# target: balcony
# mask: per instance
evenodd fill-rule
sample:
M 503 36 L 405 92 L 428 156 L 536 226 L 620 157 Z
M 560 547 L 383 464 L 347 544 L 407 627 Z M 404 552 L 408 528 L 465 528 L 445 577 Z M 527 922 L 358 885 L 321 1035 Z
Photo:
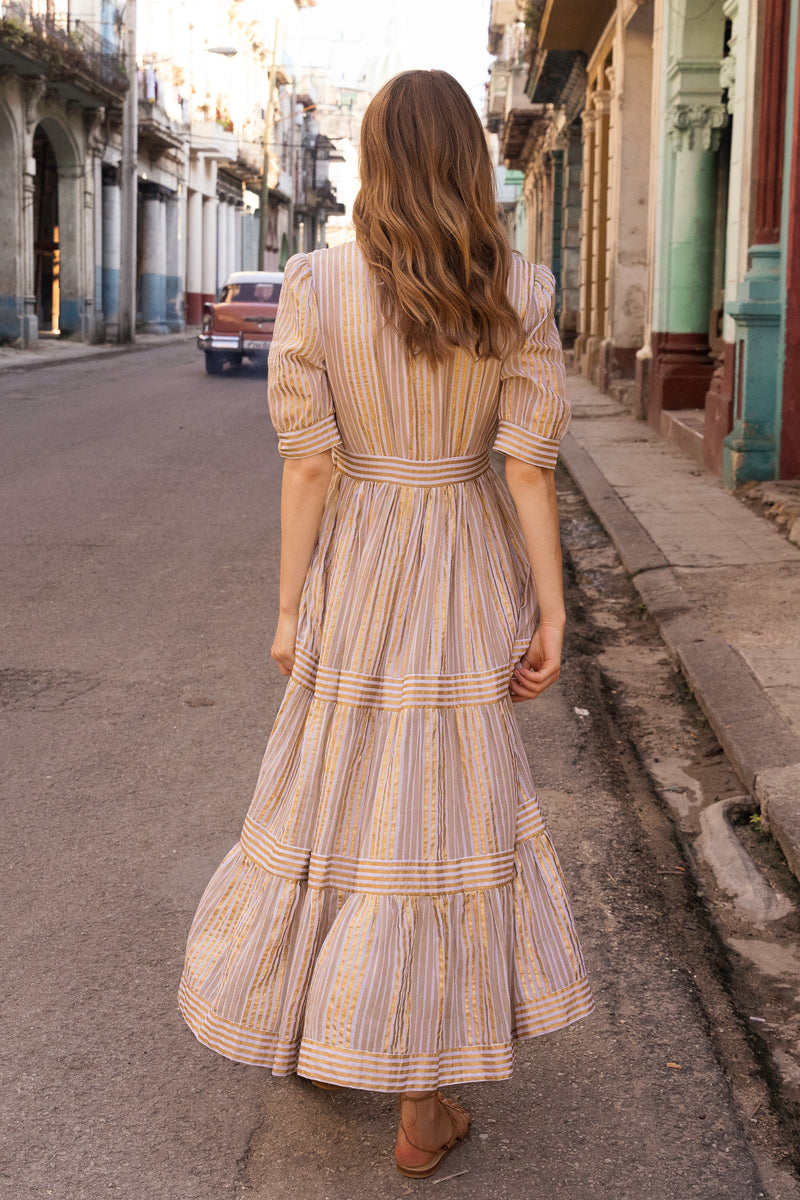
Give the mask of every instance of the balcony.
M 546 0 L 542 14 L 539 29 L 539 43 L 542 49 L 553 50 L 582 50 L 589 58 L 614 12 L 617 0 L 595 0 L 591 4 L 583 0 Z
M 500 55 L 505 30 L 509 25 L 520 21 L 523 14 L 523 5 L 516 0 L 492 0 L 490 15 L 488 49 L 490 54 Z
M 74 100 L 86 107 L 120 104 L 128 88 L 123 56 L 86 23 L 70 16 L 68 12 L 58 13 L 43 11 L 43 5 L 33 0 L 16 0 L 11 3 L 0 3 L 0 66 L 10 67 L 21 76 L 44 76 L 48 85 L 61 94 L 65 100 Z
M 225 130 L 216 120 L 206 119 L 192 121 L 190 129 L 191 141 L 191 150 L 193 154 L 204 156 L 228 163 L 235 163 L 238 158 L 238 149 L 236 133 Z
M 526 91 L 529 69 L 527 62 L 510 68 L 508 72 L 508 82 L 506 92 L 505 114 L 508 119 L 513 112 L 531 109 L 531 101 Z
M 505 119 L 506 111 L 506 103 L 510 70 L 507 65 L 496 61 L 491 67 L 486 106 L 486 125 L 491 132 L 497 132 Z
M 189 132 L 186 117 L 175 94 L 162 85 L 156 86 L 149 82 L 146 77 L 138 83 L 138 138 L 140 146 L 146 147 L 155 154 L 161 154 L 171 150 L 179 149 L 184 145 Z

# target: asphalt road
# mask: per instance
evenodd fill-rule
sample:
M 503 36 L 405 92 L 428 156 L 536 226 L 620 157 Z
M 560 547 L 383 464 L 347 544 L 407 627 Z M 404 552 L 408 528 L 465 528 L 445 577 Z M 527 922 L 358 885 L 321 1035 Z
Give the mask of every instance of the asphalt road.
M 263 1200 L 393 1200 L 435 1185 L 437 1197 L 581 1200 L 786 1200 L 796 1192 L 779 1156 L 752 1145 L 747 1103 L 712 1037 L 714 1020 L 695 978 L 701 972 L 684 897 L 664 885 L 677 851 L 662 827 L 639 820 L 646 788 L 614 723 L 588 720 L 575 710 L 597 706 L 597 684 L 577 653 L 560 684 L 534 705 L 517 708 L 549 823 L 567 875 L 598 1004 L 594 1017 L 558 1034 L 520 1047 L 513 1082 L 457 1089 L 474 1114 L 472 1137 L 428 1185 L 395 1174 L 390 1148 L 397 1114 L 390 1098 L 358 1093 L 330 1094 L 221 1059 L 195 1042 L 177 1014 L 176 993 L 188 923 L 209 875 L 238 835 L 284 683 L 268 658 L 277 588 L 279 461 L 266 407 L 264 381 L 254 373 L 210 380 L 191 345 L 0 377 L 3 613 L 3 870 L 0 876 L 2 933 L 2 1196 L 70 1200 L 217 1200 L 237 1196 Z

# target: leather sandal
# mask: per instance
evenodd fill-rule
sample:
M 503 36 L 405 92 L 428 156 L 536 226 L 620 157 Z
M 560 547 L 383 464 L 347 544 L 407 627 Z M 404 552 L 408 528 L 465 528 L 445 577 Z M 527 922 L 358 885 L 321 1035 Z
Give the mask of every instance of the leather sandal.
M 395 1154 L 395 1159 L 398 1172 L 407 1177 L 422 1178 L 427 1177 L 435 1173 L 451 1150 L 466 1137 L 469 1129 L 470 1115 L 459 1103 L 444 1096 L 437 1092 L 437 1097 L 450 1119 L 452 1136 L 448 1142 L 437 1150 L 429 1151 L 425 1148 L 417 1146 L 410 1139 L 401 1119 L 400 1128 L 409 1145 L 421 1153 L 429 1153 L 431 1157 L 427 1161 L 417 1166 L 407 1166 L 399 1163 Z M 456 1116 L 467 1116 L 467 1126 L 462 1134 L 457 1134 Z

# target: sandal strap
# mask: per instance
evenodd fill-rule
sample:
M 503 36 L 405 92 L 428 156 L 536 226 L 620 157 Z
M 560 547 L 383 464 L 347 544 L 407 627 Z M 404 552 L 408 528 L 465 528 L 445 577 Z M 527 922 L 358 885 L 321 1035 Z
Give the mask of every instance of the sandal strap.
M 399 1126 L 410 1146 L 419 1152 L 434 1155 L 445 1149 L 449 1146 L 456 1131 L 456 1123 L 452 1111 L 452 1105 L 461 1111 L 461 1107 L 457 1102 L 449 1100 L 438 1091 L 427 1096 L 416 1099 L 401 1096 L 401 1100 L 408 1102 L 417 1103 L 424 1099 L 429 1099 L 435 1095 L 444 1109 L 451 1123 L 451 1139 L 438 1148 L 432 1149 L 417 1146 L 410 1138 L 401 1118 Z

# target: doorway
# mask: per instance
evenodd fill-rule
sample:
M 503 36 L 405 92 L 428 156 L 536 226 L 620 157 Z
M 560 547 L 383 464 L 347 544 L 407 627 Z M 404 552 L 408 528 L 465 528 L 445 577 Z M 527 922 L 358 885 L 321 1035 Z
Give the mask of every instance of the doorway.
M 57 161 L 53 144 L 40 124 L 35 131 L 33 142 L 33 155 L 36 165 L 34 192 L 34 289 L 39 335 L 57 337 L 60 333 L 59 315 L 60 303 L 60 256 Z

